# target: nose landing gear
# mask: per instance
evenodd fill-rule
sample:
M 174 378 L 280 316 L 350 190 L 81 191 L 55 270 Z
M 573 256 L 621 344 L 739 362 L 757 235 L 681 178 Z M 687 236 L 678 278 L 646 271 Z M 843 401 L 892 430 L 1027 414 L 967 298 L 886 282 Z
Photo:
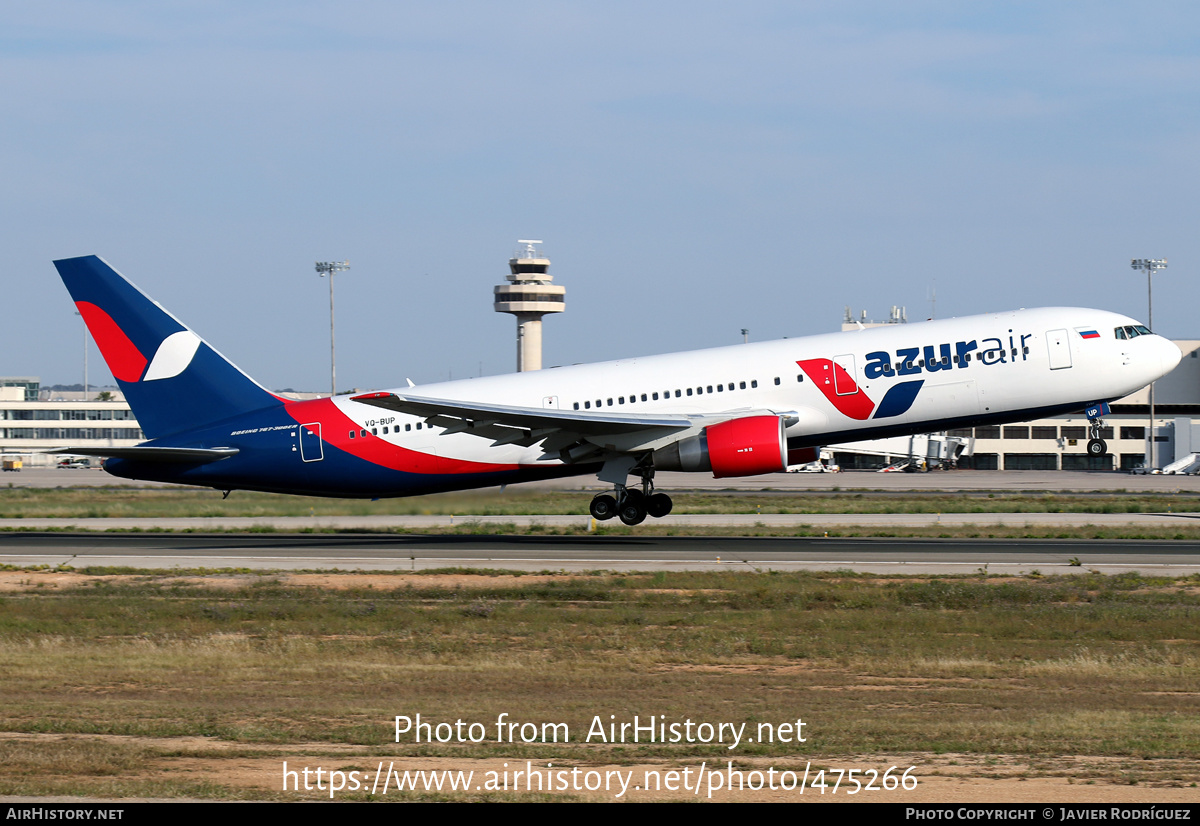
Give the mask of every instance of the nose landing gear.
M 633 470 L 642 477 L 641 489 L 618 484 L 614 485 L 614 494 L 603 493 L 596 496 L 591 502 L 590 512 L 593 517 L 601 521 L 617 516 L 626 525 L 633 526 L 642 523 L 647 516 L 658 518 L 668 515 L 673 507 L 673 502 L 667 494 L 654 492 L 653 478 L 654 474 L 653 468 Z
M 1088 456 L 1095 457 L 1100 457 L 1106 455 L 1108 451 L 1106 442 L 1101 438 L 1101 434 L 1103 425 L 1103 419 L 1098 416 L 1089 417 L 1089 439 L 1086 450 Z

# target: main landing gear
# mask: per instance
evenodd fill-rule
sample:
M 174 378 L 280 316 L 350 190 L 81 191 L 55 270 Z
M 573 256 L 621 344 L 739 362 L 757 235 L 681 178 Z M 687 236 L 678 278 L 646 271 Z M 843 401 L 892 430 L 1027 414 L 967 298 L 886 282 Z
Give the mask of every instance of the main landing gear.
M 1089 440 L 1087 444 L 1087 455 L 1094 457 L 1100 457 L 1107 454 L 1107 446 L 1105 441 L 1101 437 L 1101 430 L 1103 426 L 1103 419 L 1099 417 L 1089 418 Z
M 653 468 L 633 470 L 642 477 L 641 490 L 616 483 L 613 494 L 604 493 L 596 496 L 592 501 L 590 507 L 591 516 L 603 522 L 616 516 L 625 524 L 631 526 L 639 524 L 648 516 L 660 518 L 670 513 L 674 504 L 667 494 L 654 492 L 653 478 L 654 474 Z

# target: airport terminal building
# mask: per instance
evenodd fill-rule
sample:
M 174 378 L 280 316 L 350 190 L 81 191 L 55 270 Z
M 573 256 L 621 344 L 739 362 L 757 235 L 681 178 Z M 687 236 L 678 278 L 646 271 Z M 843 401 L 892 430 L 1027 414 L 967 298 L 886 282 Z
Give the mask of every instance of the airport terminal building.
M 112 398 L 104 401 L 96 400 L 97 393 L 70 392 L 60 393 L 41 390 L 37 377 L 0 377 L 0 455 L 20 457 L 27 465 L 46 466 L 56 464 L 62 457 L 39 453 L 48 449 L 69 445 L 96 447 L 121 447 L 132 446 L 144 441 L 145 437 L 128 405 L 117 391 L 108 391 Z

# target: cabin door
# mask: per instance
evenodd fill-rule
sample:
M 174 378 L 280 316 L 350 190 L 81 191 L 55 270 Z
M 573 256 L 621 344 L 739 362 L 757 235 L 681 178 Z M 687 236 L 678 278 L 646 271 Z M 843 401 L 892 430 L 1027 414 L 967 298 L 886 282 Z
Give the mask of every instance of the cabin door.
M 1047 331 L 1046 337 L 1049 359 L 1049 366 L 1052 371 L 1072 367 L 1072 360 L 1070 346 L 1070 340 L 1066 329 Z
M 322 461 L 323 457 L 323 446 L 321 438 L 321 422 L 306 423 L 299 426 L 299 440 L 301 457 L 304 462 Z
M 835 365 L 834 376 L 835 395 L 850 395 L 858 393 L 855 359 L 853 355 L 840 355 L 833 359 Z

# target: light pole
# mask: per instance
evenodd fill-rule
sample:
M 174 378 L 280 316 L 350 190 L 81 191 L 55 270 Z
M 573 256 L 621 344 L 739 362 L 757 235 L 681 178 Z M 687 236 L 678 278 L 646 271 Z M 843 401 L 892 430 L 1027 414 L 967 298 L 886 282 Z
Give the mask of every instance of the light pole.
M 334 313 L 334 273 L 351 269 L 348 260 L 341 262 L 316 262 L 315 269 L 321 277 L 328 276 L 330 289 L 330 316 L 331 338 L 331 396 L 336 395 L 336 359 Z
M 1147 276 L 1148 292 L 1148 310 L 1147 325 L 1153 332 L 1152 276 L 1157 271 L 1167 268 L 1168 264 L 1167 259 L 1131 259 L 1131 269 L 1145 271 Z M 1154 396 L 1154 382 L 1149 385 L 1149 429 L 1148 433 L 1145 466 L 1147 470 L 1153 469 L 1154 465 L 1155 425 Z

